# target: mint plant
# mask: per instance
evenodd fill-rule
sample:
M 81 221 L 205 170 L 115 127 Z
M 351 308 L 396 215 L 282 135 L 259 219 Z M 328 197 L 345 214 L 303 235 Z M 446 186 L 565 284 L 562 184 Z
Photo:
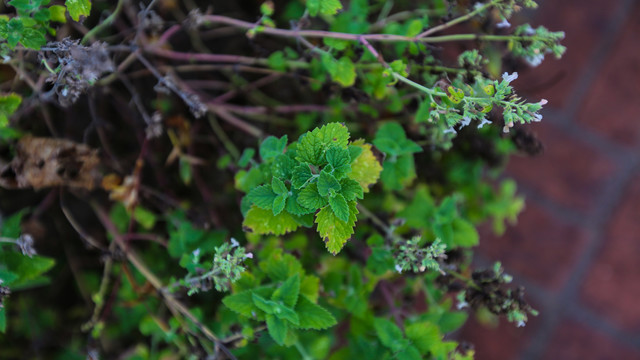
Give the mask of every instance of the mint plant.
M 259 151 L 262 162 L 254 166 L 247 172 L 240 173 L 236 180 L 240 185 L 239 190 L 249 190 L 242 203 L 246 213 L 243 225 L 250 230 L 260 234 L 282 235 L 295 230 L 300 226 L 310 227 L 314 221 L 317 225 L 317 231 L 323 239 L 329 252 L 335 255 L 339 252 L 354 232 L 357 211 L 357 200 L 362 199 L 368 186 L 376 182 L 380 171 L 380 166 L 371 153 L 371 148 L 362 142 L 349 142 L 350 133 L 344 125 L 331 123 L 303 134 L 299 141 L 287 146 L 287 135 L 279 139 L 272 136 L 268 137 L 262 142 Z
M 538 312 L 527 303 L 524 291 L 498 262 L 490 270 L 473 267 L 473 249 L 483 240 L 477 228 L 487 222 L 498 236 L 515 223 L 525 204 L 514 181 L 502 176 L 502 168 L 512 153 L 540 153 L 541 143 L 526 129 L 529 123 L 541 121 L 545 99 L 528 99 L 518 93 L 518 70 L 564 54 L 563 33 L 511 23 L 516 12 L 537 7 L 533 0 L 490 0 L 479 2 L 344 0 L 267 0 L 250 7 L 231 2 L 157 1 L 11 0 L 0 18 L 0 53 L 15 79 L 5 79 L 0 100 L 0 153 L 7 157 L 0 167 L 0 187 L 22 190 L 21 194 L 2 189 L 3 222 L 0 247 L 0 358 L 12 358 L 39 341 L 37 356 L 49 358 L 208 359 L 473 359 L 474 352 L 456 332 L 473 312 L 522 326 Z

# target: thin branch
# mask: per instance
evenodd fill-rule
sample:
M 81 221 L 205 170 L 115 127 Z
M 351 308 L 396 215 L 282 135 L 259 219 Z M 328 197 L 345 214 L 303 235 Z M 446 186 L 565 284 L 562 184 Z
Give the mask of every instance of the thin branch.
M 253 136 L 260 139 L 263 135 L 263 131 L 259 129 L 230 113 L 222 107 L 212 104 L 207 104 L 208 109 L 220 117 L 220 118 L 239 129 L 244 131 L 248 134 Z
M 114 240 L 126 255 L 127 258 L 134 266 L 156 290 L 162 297 L 168 307 L 176 310 L 191 321 L 205 336 L 206 338 L 215 343 L 217 347 L 221 349 L 229 358 L 237 360 L 235 357 L 209 328 L 198 320 L 189 309 L 180 302 L 170 293 L 164 290 L 164 286 L 160 280 L 146 265 L 139 257 L 134 250 L 128 246 L 123 238 L 119 233 L 115 225 L 111 221 L 105 210 L 100 207 L 97 203 L 93 202 L 91 204 L 95 212 L 105 228 L 112 235 Z

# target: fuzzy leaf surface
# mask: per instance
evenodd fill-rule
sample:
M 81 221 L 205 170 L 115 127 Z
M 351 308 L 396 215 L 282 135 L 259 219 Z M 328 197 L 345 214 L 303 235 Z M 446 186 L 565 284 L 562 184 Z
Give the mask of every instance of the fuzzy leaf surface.
M 355 202 L 348 202 L 349 212 L 349 217 L 347 223 L 336 216 L 330 206 L 324 206 L 316 216 L 317 229 L 320 235 L 324 239 L 326 248 L 334 255 L 339 253 L 353 233 L 358 211 Z
M 352 145 L 362 149 L 361 153 L 351 162 L 351 171 L 348 175 L 348 177 L 358 182 L 365 193 L 369 191 L 369 187 L 377 182 L 382 171 L 382 167 L 372 152 L 370 144 L 365 144 L 363 140 L 357 140 Z
M 298 228 L 298 224 L 293 217 L 293 216 L 286 212 L 282 212 L 276 215 L 270 210 L 261 209 L 254 205 L 249 210 L 243 222 L 243 226 L 247 227 L 257 234 L 267 234 L 282 235 L 295 230 Z
M 300 297 L 295 310 L 299 317 L 299 324 L 297 327 L 301 329 L 313 329 L 320 330 L 328 328 L 338 323 L 331 313 L 322 307 L 312 302 L 305 297 Z
M 267 185 L 262 185 L 252 189 L 247 196 L 250 201 L 261 209 L 270 210 L 272 209 L 273 203 L 277 195 L 272 191 L 271 186 Z

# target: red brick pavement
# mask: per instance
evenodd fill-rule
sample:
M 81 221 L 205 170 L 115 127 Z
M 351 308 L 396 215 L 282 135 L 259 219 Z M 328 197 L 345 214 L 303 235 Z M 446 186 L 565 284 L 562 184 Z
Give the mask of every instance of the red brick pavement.
M 545 153 L 537 158 L 514 157 L 507 168 L 507 173 L 518 181 L 520 191 L 527 196 L 527 207 L 520 217 L 518 224 L 499 237 L 484 230 L 478 254 L 484 263 L 501 260 L 507 272 L 515 276 L 514 282 L 527 285 L 528 297 L 541 313 L 524 328 L 518 328 L 503 320 L 497 328 L 491 329 L 471 320 L 457 336 L 475 344 L 477 360 L 590 359 L 640 359 L 640 2 L 631 0 L 544 0 L 530 23 L 566 32 L 567 55 L 560 61 L 549 59 L 539 67 L 522 71 L 514 86 L 523 90 L 531 100 L 547 98 L 550 106 L 542 123 L 530 127 L 545 144 Z

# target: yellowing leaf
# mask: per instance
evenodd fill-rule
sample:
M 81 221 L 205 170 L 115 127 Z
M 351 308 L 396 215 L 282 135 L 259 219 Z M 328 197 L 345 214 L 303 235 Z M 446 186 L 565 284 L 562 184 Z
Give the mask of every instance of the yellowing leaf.
M 66 0 L 65 4 L 68 10 L 71 17 L 74 21 L 79 21 L 80 16 L 89 16 L 91 8 L 91 4 L 90 0 Z
M 244 220 L 243 225 L 258 234 L 267 234 L 282 235 L 297 229 L 298 224 L 290 214 L 286 212 L 282 212 L 275 216 L 271 210 L 261 209 L 254 205 L 248 212 Z
M 372 152 L 370 144 L 365 144 L 363 140 L 357 140 L 351 144 L 357 146 L 363 149 L 362 153 L 351 163 L 352 172 L 348 174 L 348 177 L 358 182 L 362 187 L 365 193 L 369 191 L 369 186 L 375 184 L 379 178 L 382 168 L 382 167 Z
M 347 222 L 340 219 L 335 215 L 330 206 L 326 206 L 320 210 L 317 215 L 315 221 L 317 224 L 317 229 L 320 235 L 325 240 L 325 245 L 330 252 L 335 256 L 341 250 L 354 232 L 355 223 L 357 219 L 356 215 L 358 212 L 355 201 L 348 202 L 349 212 L 349 217 Z

